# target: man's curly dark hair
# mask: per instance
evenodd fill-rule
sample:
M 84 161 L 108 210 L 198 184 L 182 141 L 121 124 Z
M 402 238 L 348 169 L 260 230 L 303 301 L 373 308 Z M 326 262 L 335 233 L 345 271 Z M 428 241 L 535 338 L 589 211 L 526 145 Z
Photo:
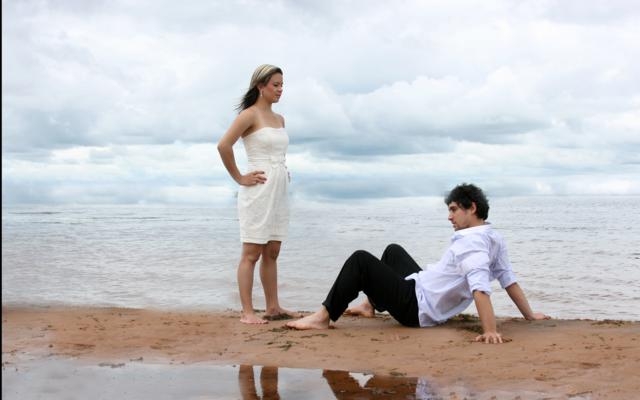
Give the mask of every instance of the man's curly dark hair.
M 445 198 L 445 204 L 449 205 L 453 202 L 455 202 L 464 209 L 468 209 L 472 207 L 472 203 L 476 203 L 476 216 L 484 221 L 488 218 L 489 204 L 487 199 L 483 191 L 475 185 L 463 183 L 451 190 Z

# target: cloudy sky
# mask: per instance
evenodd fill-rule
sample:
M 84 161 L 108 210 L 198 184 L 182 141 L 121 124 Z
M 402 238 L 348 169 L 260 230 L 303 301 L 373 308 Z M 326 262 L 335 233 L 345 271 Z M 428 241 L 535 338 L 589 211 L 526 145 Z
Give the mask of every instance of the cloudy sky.
M 283 0 L 196 0 L 180 2 L 169 0 L 2 0 L 2 203 L 138 203 L 211 204 L 231 202 L 237 189 L 219 159 L 216 144 L 235 116 L 234 106 L 245 91 L 255 66 L 266 62 L 284 69 L 285 93 L 274 109 L 285 116 L 290 142 L 288 157 L 293 197 L 313 201 L 442 195 L 445 190 L 462 181 L 478 183 L 493 195 L 640 195 L 640 3 L 634 0 L 489 1 Z M 241 142 L 234 147 L 241 167 L 246 162 Z

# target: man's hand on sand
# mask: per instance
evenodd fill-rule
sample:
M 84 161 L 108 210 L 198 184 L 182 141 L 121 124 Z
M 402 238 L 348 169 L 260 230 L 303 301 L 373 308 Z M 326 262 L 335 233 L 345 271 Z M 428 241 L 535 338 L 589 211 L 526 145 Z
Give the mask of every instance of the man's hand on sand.
M 481 335 L 479 335 L 473 340 L 476 342 L 481 342 L 489 344 L 498 344 L 503 343 L 502 335 L 496 332 L 491 332 L 489 333 L 485 333 Z

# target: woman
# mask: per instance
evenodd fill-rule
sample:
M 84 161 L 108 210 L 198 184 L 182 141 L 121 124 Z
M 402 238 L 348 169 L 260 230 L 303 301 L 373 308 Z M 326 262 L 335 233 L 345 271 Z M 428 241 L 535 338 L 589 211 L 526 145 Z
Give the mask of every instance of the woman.
M 289 178 L 285 163 L 285 158 L 288 142 L 284 118 L 272 110 L 272 105 L 280 100 L 283 89 L 283 77 L 282 70 L 276 66 L 264 64 L 258 67 L 253 74 L 248 90 L 237 107 L 239 114 L 219 142 L 218 149 L 224 165 L 233 179 L 240 185 L 238 196 L 238 209 L 242 246 L 242 252 L 237 274 L 238 283 L 242 307 L 241 322 L 251 324 L 263 324 L 272 319 L 286 319 L 299 316 L 280 307 L 277 292 L 277 261 L 282 241 L 287 235 L 289 215 L 287 194 Z M 261 258 L 260 275 L 265 295 L 266 307 L 264 318 L 259 317 L 254 311 L 252 297 L 255 264 Z M 250 172 L 243 174 L 239 171 L 234 157 L 233 146 L 242 137 L 247 155 Z

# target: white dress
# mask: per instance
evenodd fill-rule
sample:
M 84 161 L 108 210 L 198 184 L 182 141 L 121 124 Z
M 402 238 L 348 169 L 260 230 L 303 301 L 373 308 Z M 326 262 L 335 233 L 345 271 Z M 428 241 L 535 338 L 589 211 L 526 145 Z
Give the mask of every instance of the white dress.
M 263 127 L 243 138 L 244 145 L 248 160 L 248 171 L 260 170 L 265 172 L 267 182 L 251 186 L 240 186 L 238 197 L 238 213 L 240 225 L 241 241 L 245 243 L 265 244 L 269 241 L 281 241 L 287 237 L 289 221 L 288 190 L 289 177 L 285 162 L 286 153 L 289 141 L 288 136 L 284 128 Z

